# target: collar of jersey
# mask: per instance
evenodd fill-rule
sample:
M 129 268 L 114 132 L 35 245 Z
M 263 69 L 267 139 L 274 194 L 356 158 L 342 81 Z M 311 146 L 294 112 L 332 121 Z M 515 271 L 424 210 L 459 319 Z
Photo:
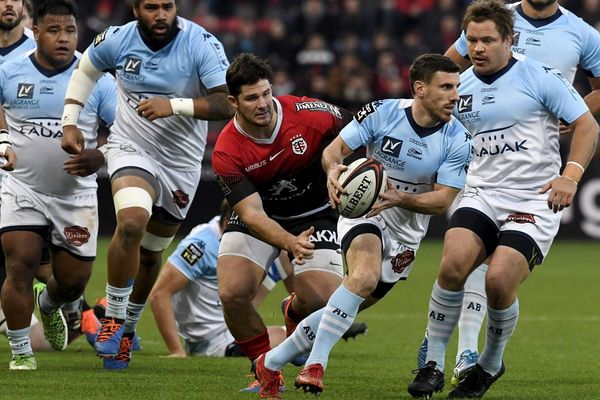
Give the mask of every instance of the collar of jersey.
M 16 42 L 13 44 L 9 46 L 2 48 L 0 48 L 0 54 L 1 56 L 5 56 L 11 52 L 25 42 L 25 41 L 29 39 L 24 33 L 23 33 L 22 37 Z
M 533 26 L 536 28 L 540 28 L 553 22 L 563 15 L 562 11 L 558 8 L 555 14 L 547 18 L 539 19 L 532 18 L 526 15 L 523 10 L 520 3 L 516 8 L 516 12 Z
M 515 57 L 511 57 L 507 65 L 498 71 L 490 75 L 484 75 L 478 74 L 473 68 L 473 73 L 478 79 L 487 84 L 491 84 L 502 76 L 511 69 L 514 64 L 518 61 Z
M 31 61 L 38 71 L 48 78 L 58 75 L 67 70 L 78 60 L 77 57 L 74 56 L 71 62 L 64 67 L 63 67 L 59 69 L 49 70 L 44 68 L 40 65 L 38 63 L 35 59 L 35 53 L 32 53 L 29 57 Z
M 421 138 L 431 135 L 440 130 L 445 125 L 441 123 L 435 126 L 431 127 L 423 127 L 418 124 L 414 119 L 412 112 L 412 105 L 404 109 L 408 120 L 411 126 L 417 135 Z

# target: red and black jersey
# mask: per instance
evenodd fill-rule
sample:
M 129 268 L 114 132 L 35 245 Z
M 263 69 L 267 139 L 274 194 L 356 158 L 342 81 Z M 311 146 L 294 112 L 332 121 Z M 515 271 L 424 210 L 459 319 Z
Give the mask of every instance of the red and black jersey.
M 326 183 L 326 176 L 321 166 L 321 157 L 324 147 L 332 141 L 346 122 L 345 110 L 316 99 L 287 95 L 274 98 L 274 105 L 277 110 L 278 120 L 272 136 L 266 139 L 253 138 L 243 132 L 234 118 L 222 130 L 215 145 L 212 156 L 212 166 L 225 196 L 232 207 L 240 201 L 256 191 L 261 196 L 265 213 L 274 218 L 288 218 L 305 214 L 323 208 L 328 202 Z

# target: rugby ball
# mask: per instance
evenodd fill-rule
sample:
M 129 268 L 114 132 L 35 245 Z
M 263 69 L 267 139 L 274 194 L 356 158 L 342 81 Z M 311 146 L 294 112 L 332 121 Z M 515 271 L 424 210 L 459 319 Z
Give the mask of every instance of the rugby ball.
M 346 192 L 340 195 L 340 203 L 337 207 L 338 212 L 344 217 L 349 218 L 358 218 L 367 214 L 375 203 L 379 200 L 378 196 L 386 190 L 387 184 L 387 175 L 383 165 L 378 161 L 372 158 L 361 158 L 351 163 L 346 171 L 341 174 L 338 180 Z

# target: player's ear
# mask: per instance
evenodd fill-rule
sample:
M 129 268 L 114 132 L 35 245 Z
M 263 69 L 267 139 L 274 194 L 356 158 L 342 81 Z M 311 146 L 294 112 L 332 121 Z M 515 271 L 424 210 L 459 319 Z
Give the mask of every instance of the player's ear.
M 425 85 L 422 81 L 418 80 L 416 81 L 415 81 L 413 85 L 414 97 L 424 98 Z
M 238 105 L 238 103 L 237 98 L 231 95 L 229 95 L 228 94 L 227 99 L 231 106 L 237 109 Z

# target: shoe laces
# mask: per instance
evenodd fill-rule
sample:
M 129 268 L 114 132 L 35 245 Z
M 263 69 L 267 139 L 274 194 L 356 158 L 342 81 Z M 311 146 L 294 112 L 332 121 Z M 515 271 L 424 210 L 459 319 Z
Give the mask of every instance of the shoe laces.
M 81 325 L 81 331 L 84 333 L 96 334 L 99 329 L 101 324 L 95 315 L 93 309 L 90 309 L 82 312 Z
M 117 330 L 121 328 L 122 324 L 115 321 L 114 318 L 102 318 L 100 321 L 102 325 L 97 337 L 97 341 L 101 342 L 109 340 Z
M 123 336 L 120 343 L 119 351 L 115 357 L 116 360 L 121 361 L 129 362 L 131 358 L 131 354 L 133 345 L 133 339 L 127 336 Z

